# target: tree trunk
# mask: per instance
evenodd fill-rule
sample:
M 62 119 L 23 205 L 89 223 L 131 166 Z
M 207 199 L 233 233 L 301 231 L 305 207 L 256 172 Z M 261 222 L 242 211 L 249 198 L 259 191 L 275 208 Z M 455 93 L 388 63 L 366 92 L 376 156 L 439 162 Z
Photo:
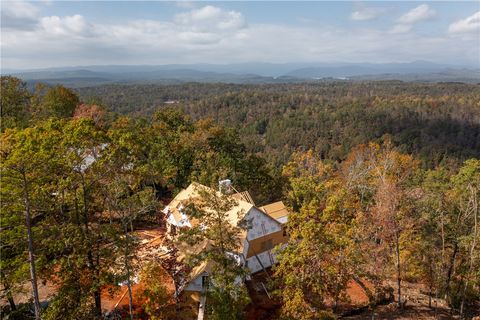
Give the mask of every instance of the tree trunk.
M 84 212 L 84 217 L 85 237 L 88 241 L 90 240 L 89 223 L 88 205 L 88 200 L 87 191 L 83 175 L 81 175 L 82 183 L 82 192 Z M 94 261 L 93 254 L 91 247 L 89 245 L 89 249 L 87 251 L 87 256 L 88 266 L 91 273 L 92 273 L 94 284 L 96 287 L 98 278 L 97 271 L 98 271 Z M 101 293 L 100 289 L 96 289 L 93 293 L 95 304 L 95 315 L 100 318 L 102 314 L 101 303 Z
M 432 306 L 432 284 L 430 284 L 429 287 L 429 308 L 433 307 Z
M 450 289 L 450 284 L 454 266 L 455 262 L 455 259 L 458 252 L 458 245 L 455 241 L 454 246 L 454 250 L 451 257 L 450 262 L 449 268 L 447 273 L 447 277 L 445 285 L 445 299 L 448 302 L 449 293 Z
M 399 237 L 398 230 L 396 230 L 395 233 L 395 243 L 396 255 L 397 275 L 397 284 L 398 288 L 397 292 L 398 296 L 398 305 L 400 310 L 403 310 L 403 306 L 401 296 L 401 275 L 400 254 L 399 241 Z
M 460 317 L 463 318 L 464 312 L 466 293 L 468 286 L 469 282 L 469 278 L 473 272 L 474 260 L 474 256 L 476 244 L 477 232 L 477 223 L 478 225 L 477 217 L 478 205 L 476 200 L 477 198 L 475 190 L 470 186 L 470 190 L 472 194 L 471 200 L 473 205 L 474 223 L 473 237 L 472 244 L 470 250 L 470 257 L 469 270 L 465 281 L 463 290 L 462 295 L 460 310 Z
M 129 270 L 128 272 L 127 285 L 129 297 L 129 311 L 130 319 L 133 320 L 133 303 L 132 290 L 131 286 L 130 275 Z
M 17 309 L 13 296 L 11 292 L 11 288 L 10 284 L 6 281 L 3 281 L 3 285 L 4 289 L 6 292 L 7 301 L 9 302 L 10 308 L 13 311 L 17 310 Z M 5 277 L 3 273 L 2 272 L 2 276 L 5 280 Z
M 17 308 L 12 294 L 9 290 L 6 295 L 10 306 L 10 309 L 13 311 L 17 310 Z
M 130 267 L 128 255 L 129 251 L 129 237 L 127 227 L 125 224 L 125 235 L 126 239 L 125 252 L 124 259 L 125 267 L 127 274 L 127 285 L 129 297 L 129 311 L 130 319 L 133 320 L 133 301 L 131 284 L 130 275 Z
M 463 319 L 464 313 L 465 300 L 466 292 L 468 284 L 468 281 L 465 281 L 463 287 L 461 302 L 460 307 L 460 318 Z
M 359 285 L 368 297 L 369 299 L 370 304 L 372 304 L 376 303 L 374 295 L 370 289 L 365 285 L 361 279 L 356 276 L 352 276 L 353 280 Z
M 95 267 L 93 259 L 93 255 L 91 249 L 88 249 L 87 254 L 88 267 L 93 276 L 93 281 L 95 286 L 97 286 L 97 279 L 98 281 L 97 271 Z M 93 295 L 95 303 L 95 314 L 97 317 L 101 317 L 102 313 L 101 306 L 101 293 L 100 289 L 95 289 L 93 293 Z
M 441 229 L 442 247 L 442 264 L 441 262 L 442 268 L 445 264 L 445 241 L 444 224 L 444 214 L 442 209 L 441 212 Z
M 26 226 L 27 230 L 28 246 L 29 255 L 30 271 L 31 280 L 34 303 L 35 319 L 38 320 L 40 319 L 40 305 L 38 291 L 36 271 L 35 264 L 35 258 L 33 244 L 33 239 L 31 223 L 31 214 L 29 194 L 28 185 L 26 177 L 25 172 L 22 172 L 25 210 Z

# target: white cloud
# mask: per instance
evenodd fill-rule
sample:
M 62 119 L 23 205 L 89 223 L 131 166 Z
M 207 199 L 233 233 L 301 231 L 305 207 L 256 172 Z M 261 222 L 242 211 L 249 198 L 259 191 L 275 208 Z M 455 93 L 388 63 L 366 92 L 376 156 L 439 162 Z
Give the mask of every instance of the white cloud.
M 175 4 L 177 7 L 185 9 L 191 9 L 195 7 L 195 1 L 181 0 L 180 1 L 176 1 Z
M 56 35 L 83 35 L 87 28 L 87 24 L 83 16 L 79 15 L 74 15 L 63 17 L 53 16 L 45 17 L 41 18 L 40 23 L 44 30 L 47 34 Z
M 214 6 L 209 5 L 199 9 L 195 9 L 188 12 L 177 14 L 174 19 L 178 24 L 189 27 L 193 30 L 198 30 L 202 31 L 216 29 L 220 30 L 239 29 L 246 26 L 246 21 L 241 13 L 234 11 L 226 11 Z
M 472 46 L 471 42 L 458 37 L 432 36 L 408 33 L 411 24 L 400 24 L 394 32 L 363 28 L 354 29 L 313 24 L 299 26 L 270 23 L 266 24 L 249 24 L 240 12 L 225 10 L 213 5 L 182 12 L 168 20 L 128 20 L 115 23 L 92 21 L 81 15 L 41 17 L 33 30 L 18 29 L 2 30 L 2 63 L 4 68 L 27 68 L 72 65 L 107 64 L 158 64 L 181 63 L 230 63 L 260 61 L 268 62 L 343 61 L 358 62 L 369 61 L 382 62 L 424 60 L 453 61 L 459 57 L 466 61 L 475 61 L 479 54 L 479 46 Z
M 361 8 L 351 13 L 350 18 L 351 20 L 360 21 L 366 21 L 376 19 L 382 12 L 382 10 L 374 8 Z
M 462 19 L 451 24 L 450 25 L 448 29 L 448 32 L 453 34 L 454 33 L 473 33 L 477 32 L 478 34 L 480 31 L 480 10 L 472 15 L 464 19 Z
M 390 31 L 389 32 L 389 33 L 394 34 L 398 34 L 405 33 L 409 32 L 412 28 L 413 26 L 410 24 L 396 24 L 398 25 L 394 25 Z
M 397 34 L 406 33 L 410 32 L 415 24 L 422 21 L 428 20 L 434 17 L 436 14 L 435 10 L 431 9 L 428 5 L 422 4 L 412 9 L 408 12 L 397 19 L 397 24 L 390 29 L 389 33 L 393 34 Z
M 4 2 L 1 8 L 2 14 L 6 14 L 18 18 L 35 18 L 39 12 L 38 8 L 34 5 L 25 1 L 19 1 L 12 1 Z
M 404 24 L 412 24 L 433 18 L 436 14 L 435 10 L 431 9 L 427 4 L 422 4 L 411 10 L 405 14 L 401 16 L 398 20 L 399 23 Z
M 13 29 L 21 29 L 25 30 L 34 28 L 34 27 L 38 21 L 38 16 L 39 10 L 36 6 L 32 4 L 22 0 L 16 1 L 1 2 L 1 24 L 2 28 Z

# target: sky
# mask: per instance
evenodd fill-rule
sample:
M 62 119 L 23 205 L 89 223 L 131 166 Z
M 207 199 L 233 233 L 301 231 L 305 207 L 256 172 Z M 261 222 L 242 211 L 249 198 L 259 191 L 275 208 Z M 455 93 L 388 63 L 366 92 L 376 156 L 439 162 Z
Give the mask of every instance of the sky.
M 480 1 L 422 1 L 250 1 L 231 1 L 227 2 L 189 1 L 174 2 L 158 1 L 1 1 L 1 69 L 26 69 L 69 66 L 96 65 L 147 65 L 209 63 L 222 64 L 252 62 L 286 63 L 291 62 L 338 62 L 359 63 L 408 62 L 421 60 L 480 68 Z

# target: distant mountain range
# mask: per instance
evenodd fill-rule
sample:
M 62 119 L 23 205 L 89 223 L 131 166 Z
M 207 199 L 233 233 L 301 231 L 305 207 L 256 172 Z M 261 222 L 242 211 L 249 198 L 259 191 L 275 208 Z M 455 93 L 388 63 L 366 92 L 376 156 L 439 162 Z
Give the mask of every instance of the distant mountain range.
M 198 82 L 251 83 L 272 83 L 332 80 L 348 80 L 352 81 L 375 80 L 429 81 L 427 82 L 451 81 L 476 83 L 480 81 L 480 68 L 445 65 L 422 61 L 416 61 L 409 63 L 388 63 L 382 64 L 364 63 L 360 64 L 348 63 L 289 63 L 283 64 L 261 63 L 249 63 L 221 65 L 217 64 L 127 65 L 88 66 L 53 68 L 30 70 L 2 70 L 2 74 L 9 74 L 17 76 L 32 85 L 38 82 L 53 84 L 61 83 L 67 86 L 79 87 L 113 83 L 140 83 L 144 82 L 165 83 Z

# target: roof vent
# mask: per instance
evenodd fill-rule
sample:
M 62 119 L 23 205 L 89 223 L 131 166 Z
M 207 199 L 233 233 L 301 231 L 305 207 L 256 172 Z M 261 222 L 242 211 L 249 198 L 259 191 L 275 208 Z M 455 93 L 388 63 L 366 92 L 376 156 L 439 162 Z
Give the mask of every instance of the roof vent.
M 219 191 L 224 194 L 228 194 L 232 193 L 232 183 L 230 179 L 227 179 L 219 181 Z

